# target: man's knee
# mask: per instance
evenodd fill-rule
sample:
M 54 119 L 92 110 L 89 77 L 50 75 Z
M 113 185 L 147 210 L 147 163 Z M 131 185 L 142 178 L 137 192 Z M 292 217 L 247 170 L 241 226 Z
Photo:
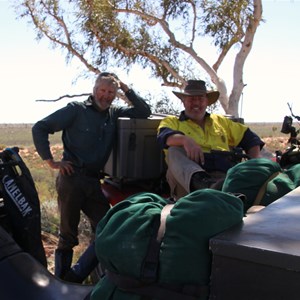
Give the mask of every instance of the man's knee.
M 172 158 L 184 155 L 186 155 L 186 153 L 183 147 L 176 146 L 172 146 L 168 148 L 167 157 Z

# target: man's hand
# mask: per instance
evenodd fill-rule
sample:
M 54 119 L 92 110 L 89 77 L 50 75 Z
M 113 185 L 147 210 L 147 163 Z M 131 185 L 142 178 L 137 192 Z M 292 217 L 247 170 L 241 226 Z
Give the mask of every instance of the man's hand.
M 249 149 L 246 151 L 247 155 L 248 155 L 252 158 L 261 158 L 262 156 L 260 146 L 253 146 L 253 147 Z
M 52 159 L 45 160 L 51 168 L 54 169 L 59 169 L 60 172 L 64 175 L 70 175 L 74 173 L 74 170 L 71 162 L 69 161 L 55 161 Z
M 187 157 L 199 164 L 204 164 L 204 154 L 201 147 L 191 138 L 186 136 L 183 137 L 185 137 L 183 141 L 183 146 L 187 154 Z
M 119 81 L 119 85 L 121 90 L 125 93 L 129 90 L 129 87 L 124 83 L 120 80 Z
M 173 134 L 168 137 L 166 144 L 169 146 L 182 146 L 185 150 L 187 154 L 187 157 L 192 160 L 199 164 L 204 164 L 204 154 L 201 147 L 191 138 L 182 134 Z

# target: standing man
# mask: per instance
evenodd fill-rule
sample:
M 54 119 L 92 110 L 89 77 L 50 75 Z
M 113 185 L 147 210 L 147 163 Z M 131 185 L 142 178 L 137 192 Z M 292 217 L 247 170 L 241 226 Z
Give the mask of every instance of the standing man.
M 110 206 L 102 191 L 100 182 L 101 174 L 111 152 L 116 137 L 117 127 L 117 121 L 119 117 L 140 118 L 147 118 L 151 113 L 150 109 L 146 102 L 124 83 L 118 79 L 116 74 L 106 72 L 98 75 L 94 86 L 92 95 L 84 102 L 72 102 L 36 123 L 32 129 L 34 145 L 41 158 L 47 162 L 50 168 L 59 170 L 56 182 L 56 186 L 58 197 L 58 205 L 60 214 L 59 239 L 57 248 L 55 252 L 55 275 L 62 279 L 69 270 L 72 262 L 74 246 L 78 245 L 78 228 L 81 210 L 89 219 L 93 234 L 97 224 L 106 213 Z M 49 135 L 62 130 L 63 156 L 60 161 L 54 160 L 50 149 Z M 119 88 L 123 91 L 132 104 L 132 107 L 115 107 L 111 106 Z
M 219 91 L 207 91 L 205 82 L 201 80 L 189 80 L 183 92 L 172 92 L 183 101 L 184 108 L 179 117 L 175 116 L 168 116 L 161 121 L 158 130 L 158 142 L 165 151 L 168 168 L 167 171 L 167 178 L 171 191 L 171 196 L 178 199 L 191 192 L 197 189 L 214 187 L 225 178 L 227 170 L 233 165 L 225 155 L 211 153 L 211 150 L 228 151 L 234 147 L 240 147 L 252 158 L 257 158 L 261 156 L 260 151 L 264 144 L 260 138 L 246 126 L 240 123 L 235 122 L 224 116 L 216 114 L 209 114 L 206 110 L 208 106 L 216 102 L 219 97 Z

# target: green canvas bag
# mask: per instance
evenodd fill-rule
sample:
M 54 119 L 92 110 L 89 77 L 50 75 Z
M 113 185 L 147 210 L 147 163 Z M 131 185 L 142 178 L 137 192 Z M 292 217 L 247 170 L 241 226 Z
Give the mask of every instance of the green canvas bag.
M 287 169 L 282 169 L 278 163 L 265 158 L 257 158 L 255 159 L 251 159 L 240 163 L 228 170 L 222 189 L 223 192 L 240 193 L 246 195 L 245 208 L 244 206 L 245 212 L 253 205 L 261 205 L 266 206 L 283 196 L 297 187 L 300 183 L 300 164 L 294 165 Z
M 278 175 L 268 182 L 264 195 L 261 201 L 262 205 L 266 206 L 288 193 L 296 188 L 300 185 L 300 164 L 295 164 L 297 165 L 292 165 L 287 169 L 282 170 L 282 172 L 278 174 Z
M 171 206 L 167 200 L 157 195 L 149 193 L 142 193 L 134 195 L 114 206 L 98 224 L 96 236 L 96 254 L 101 264 L 106 270 L 106 275 L 99 282 L 94 289 L 91 298 L 93 300 L 143 300 L 143 295 L 147 295 L 147 299 L 173 299 L 188 300 L 207 299 L 211 264 L 211 254 L 209 248 L 209 239 L 213 236 L 240 222 L 243 217 L 243 204 L 241 200 L 233 195 L 219 191 L 208 189 L 196 191 L 182 198 Z

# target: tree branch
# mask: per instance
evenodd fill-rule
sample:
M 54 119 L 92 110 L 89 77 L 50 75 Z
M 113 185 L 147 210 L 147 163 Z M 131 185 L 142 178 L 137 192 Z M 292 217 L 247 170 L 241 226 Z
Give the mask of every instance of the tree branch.
M 68 95 L 68 94 L 58 97 L 60 98 L 47 100 L 45 99 L 40 99 L 34 101 L 38 102 L 56 102 L 64 98 L 72 98 L 76 97 L 89 96 L 92 94 L 90 93 L 82 93 L 84 94 L 72 95 Z
M 56 22 L 60 28 L 62 28 L 65 38 L 66 36 L 67 43 L 57 38 L 56 35 L 50 32 L 50 26 L 46 27 L 46 25 L 45 24 L 41 24 L 37 18 L 37 16 L 33 9 L 29 6 L 31 5 L 27 3 L 26 6 L 28 9 L 34 24 L 41 32 L 46 37 L 55 44 L 57 44 L 68 50 L 72 55 L 76 57 L 86 66 L 88 70 L 96 74 L 100 73 L 100 71 L 92 65 L 84 58 L 83 54 L 79 52 L 73 47 L 73 43 L 72 41 L 70 31 L 69 33 L 68 28 L 64 21 L 62 17 L 60 17 L 54 13 L 52 13 L 48 6 L 43 2 L 45 1 L 40 1 L 40 4 L 45 8 L 47 12 Z

